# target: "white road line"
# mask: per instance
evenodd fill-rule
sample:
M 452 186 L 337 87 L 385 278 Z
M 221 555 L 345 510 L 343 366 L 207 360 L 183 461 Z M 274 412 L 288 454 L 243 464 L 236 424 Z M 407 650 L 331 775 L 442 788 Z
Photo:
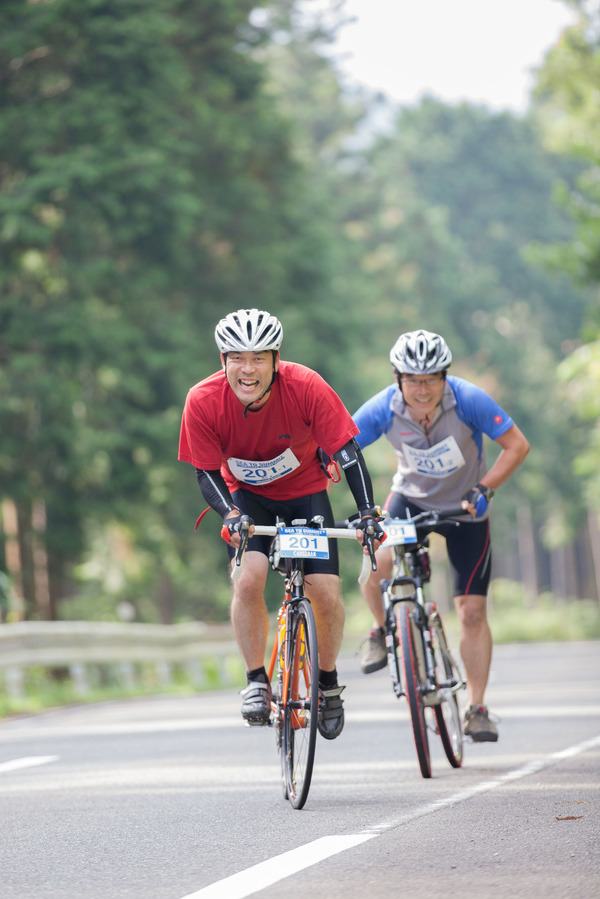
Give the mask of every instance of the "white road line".
M 428 804 L 394 820 L 371 826 L 362 833 L 324 837 L 268 860 L 185 896 L 181 899 L 245 899 L 252 894 L 332 856 L 361 844 L 393 828 L 467 800 L 478 794 L 489 791 L 537 772 L 556 762 L 600 746 L 600 735 L 576 745 L 529 762 L 493 780 L 483 782 L 461 792 Z
M 2 763 L 0 763 L 0 773 L 47 764 L 55 761 L 59 759 L 59 756 L 54 755 L 52 756 L 41 756 L 25 757 L 12 760 Z
M 375 833 L 345 835 L 324 837 L 282 854 L 222 880 L 187 896 L 182 899 L 242 899 L 285 878 L 347 849 L 352 848 L 374 837 Z
M 409 822 L 447 807 L 467 800 L 481 793 L 489 791 L 537 772 L 563 759 L 572 757 L 587 750 L 600 746 L 600 735 L 576 745 L 529 762 L 518 768 L 508 772 L 491 781 L 486 781 L 444 799 L 437 800 L 406 815 L 400 817 L 384 824 L 379 825 L 379 829 L 386 830 Z

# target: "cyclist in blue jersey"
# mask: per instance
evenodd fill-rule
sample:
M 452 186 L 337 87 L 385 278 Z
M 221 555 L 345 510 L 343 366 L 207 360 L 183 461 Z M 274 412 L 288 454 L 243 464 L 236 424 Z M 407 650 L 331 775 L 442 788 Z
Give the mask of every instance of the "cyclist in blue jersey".
M 353 417 L 361 432 L 356 438 L 362 450 L 384 435 L 396 452 L 397 466 L 386 508 L 391 517 L 406 517 L 427 509 L 452 510 L 462 505 L 466 516 L 456 528 L 441 525 L 452 573 L 454 601 L 461 625 L 460 650 L 466 674 L 469 702 L 465 718 L 465 733 L 476 742 L 496 741 L 499 735 L 484 703 L 492 653 L 492 638 L 487 618 L 487 594 L 490 578 L 491 554 L 488 505 L 495 492 L 520 466 L 530 449 L 527 439 L 506 412 L 482 389 L 463 379 L 446 374 L 453 356 L 442 336 L 424 330 L 402 333 L 389 354 L 396 381 L 363 404 Z M 378 570 L 361 589 L 376 623 L 365 642 L 360 667 L 368 674 L 387 665 L 383 626 L 384 616 L 379 579 L 391 576 L 392 552 L 384 547 L 378 551 Z M 487 468 L 483 444 L 484 433 L 502 448 L 491 468 Z

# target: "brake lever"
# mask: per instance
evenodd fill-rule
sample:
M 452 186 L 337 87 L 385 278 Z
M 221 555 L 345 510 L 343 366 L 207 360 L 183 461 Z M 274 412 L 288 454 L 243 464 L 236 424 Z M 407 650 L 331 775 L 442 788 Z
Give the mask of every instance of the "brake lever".
M 377 566 L 374 547 L 375 529 L 373 525 L 369 525 L 364 532 L 364 543 L 366 544 L 369 556 L 370 557 L 371 569 L 374 573 L 377 569 Z
M 247 545 L 250 526 L 248 522 L 243 522 L 239 532 L 240 536 L 240 544 L 236 552 L 235 561 L 235 568 L 240 569 L 242 562 L 244 553 Z M 232 578 L 235 579 L 235 569 Z

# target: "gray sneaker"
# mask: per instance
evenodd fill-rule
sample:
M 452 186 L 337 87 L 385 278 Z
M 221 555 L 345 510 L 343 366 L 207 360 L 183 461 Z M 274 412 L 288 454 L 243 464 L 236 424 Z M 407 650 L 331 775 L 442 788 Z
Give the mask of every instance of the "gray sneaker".
M 372 630 L 362 645 L 363 649 L 361 659 L 361 669 L 364 674 L 372 673 L 385 667 L 387 663 L 387 650 L 385 640 L 385 633 L 383 628 L 378 628 Z
M 496 742 L 498 739 L 498 732 L 496 726 L 490 719 L 487 707 L 479 705 L 472 705 L 466 710 L 465 717 L 464 734 L 470 737 L 475 742 Z
M 268 724 L 271 711 L 271 703 L 272 693 L 270 683 L 262 682 L 251 682 L 240 692 L 243 699 L 241 711 L 242 716 L 248 725 L 253 726 L 262 726 Z

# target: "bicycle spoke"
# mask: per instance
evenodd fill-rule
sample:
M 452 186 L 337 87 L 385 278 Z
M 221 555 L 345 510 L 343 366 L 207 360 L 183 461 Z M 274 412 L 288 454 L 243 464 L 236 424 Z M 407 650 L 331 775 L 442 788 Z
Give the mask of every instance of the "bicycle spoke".
M 318 665 L 316 631 L 313 612 L 309 602 L 303 598 L 292 613 L 293 621 L 290 648 L 288 692 L 283 712 L 283 722 L 282 759 L 288 796 L 293 808 L 301 809 L 305 804 L 309 791 L 314 761 L 317 731 L 318 707 Z
M 423 668 L 421 634 L 413 620 L 411 612 L 411 603 L 397 603 L 396 610 L 405 689 L 410 711 L 414 740 L 421 773 L 424 778 L 431 778 L 431 766 L 429 746 L 420 672 Z
M 462 765 L 463 753 L 463 736 L 462 723 L 456 687 L 463 682 L 460 673 L 455 666 L 448 649 L 440 616 L 436 609 L 432 622 L 432 644 L 436 665 L 436 678 L 441 696 L 441 701 L 434 709 L 439 733 L 446 756 L 451 766 L 457 768 Z

